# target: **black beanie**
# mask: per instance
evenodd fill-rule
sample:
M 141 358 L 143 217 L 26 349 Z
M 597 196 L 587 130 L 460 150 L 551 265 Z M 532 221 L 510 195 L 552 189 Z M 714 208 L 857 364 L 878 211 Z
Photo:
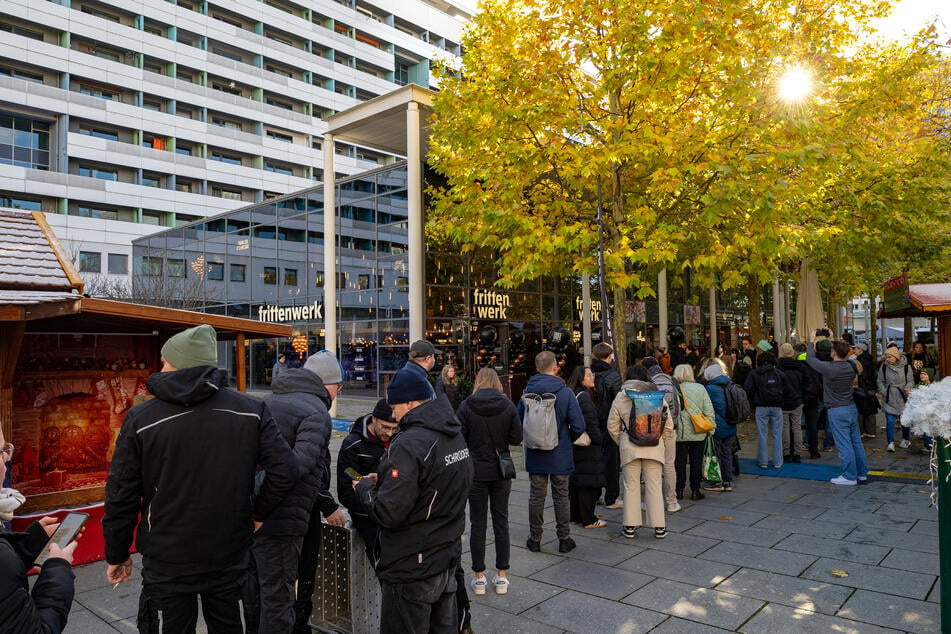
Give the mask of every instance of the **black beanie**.
M 654 366 L 658 366 L 659 364 L 656 358 L 651 356 L 649 356 L 642 359 L 641 364 L 644 367 L 649 369 Z
M 416 401 L 429 401 L 433 395 L 433 389 L 423 373 L 408 366 L 414 362 L 410 361 L 399 371 L 389 383 L 386 390 L 386 402 L 391 405 Z

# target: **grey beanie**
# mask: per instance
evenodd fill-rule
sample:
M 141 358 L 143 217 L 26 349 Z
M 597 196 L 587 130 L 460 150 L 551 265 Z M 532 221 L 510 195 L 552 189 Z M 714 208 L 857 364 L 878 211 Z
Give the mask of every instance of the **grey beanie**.
M 704 370 L 703 376 L 708 381 L 709 381 L 723 375 L 723 371 L 719 363 L 713 363 Z
M 341 367 L 334 353 L 328 350 L 322 350 L 308 357 L 303 367 L 318 376 L 324 384 L 336 384 L 343 382 L 343 375 Z
M 161 348 L 161 356 L 172 366 L 177 369 L 184 369 L 199 366 L 217 366 L 218 361 L 217 352 L 217 341 L 215 329 L 208 325 L 200 325 L 183 331 L 170 337 Z

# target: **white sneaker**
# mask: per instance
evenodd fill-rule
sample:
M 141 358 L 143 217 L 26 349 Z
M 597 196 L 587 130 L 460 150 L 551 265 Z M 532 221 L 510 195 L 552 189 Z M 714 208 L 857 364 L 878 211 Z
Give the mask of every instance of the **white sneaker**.
M 485 576 L 481 577 L 475 577 L 471 582 L 471 586 L 475 595 L 480 596 L 484 595 L 486 592 L 487 584 L 487 580 Z
M 911 444 L 909 440 L 904 440 L 904 439 L 901 441 L 899 446 L 903 449 L 907 449 L 910 445 Z
M 615 501 L 615 502 L 609 505 L 606 505 L 605 508 L 610 509 L 622 509 L 624 508 L 623 503 L 623 499 L 619 498 Z
M 501 595 L 507 594 L 509 586 L 509 582 L 507 578 L 504 578 L 497 575 L 493 580 L 493 585 L 495 589 L 496 594 Z
M 858 483 L 854 480 L 847 479 L 843 476 L 838 476 L 838 477 L 831 479 L 830 482 L 836 485 L 849 486 L 854 486 Z
M 666 509 L 668 513 L 672 513 L 680 511 L 682 508 L 678 502 L 675 501 L 667 504 Z
M 888 443 L 887 447 L 887 451 L 890 452 L 894 452 L 895 450 L 894 442 L 890 442 L 892 443 Z

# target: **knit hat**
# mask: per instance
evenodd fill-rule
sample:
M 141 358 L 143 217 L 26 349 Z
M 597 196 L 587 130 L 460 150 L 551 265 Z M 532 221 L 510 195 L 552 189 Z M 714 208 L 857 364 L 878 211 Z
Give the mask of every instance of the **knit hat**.
M 391 407 L 387 403 L 385 398 L 381 398 L 376 404 L 372 413 L 372 417 L 390 423 L 396 423 Z
M 892 344 L 887 347 L 885 351 L 885 355 L 894 357 L 897 360 L 901 360 L 902 356 L 900 349 L 896 345 Z
M 318 376 L 325 385 L 341 383 L 343 380 L 343 374 L 342 369 L 334 354 L 328 350 L 322 350 L 308 357 L 303 367 Z
M 779 348 L 779 358 L 793 358 L 795 351 L 793 347 L 790 343 L 782 343 Z
M 761 339 L 756 345 L 757 348 L 762 351 L 769 351 L 773 349 L 771 345 L 766 339 Z
M 433 395 L 433 388 L 423 374 L 411 368 L 405 367 L 398 371 L 388 385 L 386 391 L 386 401 L 390 405 L 405 403 L 412 401 L 428 401 Z
M 928 374 L 929 382 L 933 382 L 935 377 L 936 372 L 934 368 L 927 367 L 923 368 L 922 368 L 921 372 Z
M 217 366 L 218 362 L 216 332 L 210 325 L 201 325 L 187 329 L 170 337 L 161 348 L 161 357 L 173 367 L 179 370 L 199 366 Z
M 641 362 L 642 366 L 648 369 L 655 366 L 658 366 L 659 364 L 656 358 L 651 356 L 643 358 Z
M 713 363 L 704 370 L 703 375 L 705 380 L 710 381 L 718 377 L 723 375 L 723 371 L 719 363 Z
M 822 350 L 827 351 L 832 351 L 832 342 L 827 339 L 823 339 L 818 341 L 815 345 L 816 350 L 818 351 Z

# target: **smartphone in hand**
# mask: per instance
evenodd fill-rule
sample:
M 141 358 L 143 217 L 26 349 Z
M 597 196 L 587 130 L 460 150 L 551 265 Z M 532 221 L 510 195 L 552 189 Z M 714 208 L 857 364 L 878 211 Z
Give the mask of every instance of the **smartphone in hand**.
M 49 544 L 54 543 L 61 548 L 65 548 L 68 544 L 74 540 L 90 516 L 86 513 L 70 512 L 65 517 L 46 545 L 40 552 L 34 561 L 34 565 L 42 566 L 49 557 L 50 553 Z
M 352 479 L 350 480 L 358 481 L 363 479 L 363 476 L 351 467 L 349 467 L 344 470 L 347 475 Z

